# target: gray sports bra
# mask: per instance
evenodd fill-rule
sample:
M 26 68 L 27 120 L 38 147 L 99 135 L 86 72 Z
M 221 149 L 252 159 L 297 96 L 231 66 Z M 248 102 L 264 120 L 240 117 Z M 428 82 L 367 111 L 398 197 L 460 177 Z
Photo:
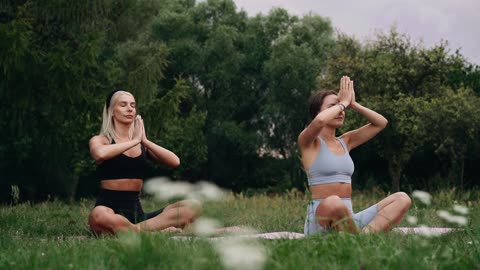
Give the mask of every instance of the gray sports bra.
M 343 148 L 345 153 L 342 155 L 336 155 L 330 150 L 324 140 L 320 138 L 321 146 L 316 159 L 307 172 L 309 186 L 332 183 L 351 183 L 351 177 L 354 171 L 354 163 L 350 156 L 345 143 L 341 138 L 335 138 L 339 141 Z

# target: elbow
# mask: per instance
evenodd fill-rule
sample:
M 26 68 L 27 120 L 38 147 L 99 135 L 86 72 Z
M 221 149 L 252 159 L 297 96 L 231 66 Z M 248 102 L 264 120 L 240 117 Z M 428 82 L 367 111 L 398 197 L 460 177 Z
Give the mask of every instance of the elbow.
M 385 128 L 386 128 L 388 124 L 388 121 L 385 117 L 384 120 L 381 126 L 383 130 Z
M 94 159 L 96 163 L 103 162 L 105 159 L 105 155 L 103 153 L 99 152 L 92 152 L 91 155 L 93 159 Z
M 319 116 L 318 114 L 316 118 L 315 116 L 315 119 L 311 122 L 313 122 L 315 126 L 320 128 L 326 125 L 327 122 L 325 118 L 319 114 Z
M 370 126 L 371 125 L 376 128 L 377 128 L 378 131 L 380 131 L 386 128 L 388 124 L 388 120 L 385 118 L 381 119 L 383 120 L 379 120 L 374 122 L 370 122 Z
M 380 131 L 386 128 L 388 124 L 388 122 L 385 118 L 385 121 L 383 121 L 380 123 L 379 123 L 373 125 L 379 129 L 379 131 Z
M 176 159 L 173 159 L 171 164 L 170 167 L 175 168 L 179 167 L 180 165 L 180 159 L 177 157 L 174 158 Z
M 174 164 L 174 168 L 181 166 L 180 165 L 180 160 L 177 156 L 177 158 Z

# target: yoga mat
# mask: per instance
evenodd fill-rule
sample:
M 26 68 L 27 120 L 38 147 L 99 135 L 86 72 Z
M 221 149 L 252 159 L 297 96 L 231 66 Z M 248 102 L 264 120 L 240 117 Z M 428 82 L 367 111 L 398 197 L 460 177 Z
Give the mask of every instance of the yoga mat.
M 429 227 L 396 227 L 391 231 L 406 234 L 410 234 L 433 235 L 439 235 L 449 233 L 460 230 L 456 228 Z M 268 233 L 264 233 L 251 235 L 244 235 L 247 237 L 261 238 L 268 239 L 296 239 L 305 237 L 305 235 L 301 233 L 289 232 L 272 232 Z
M 407 234 L 413 234 L 432 235 L 438 235 L 450 233 L 456 231 L 460 230 L 456 228 L 455 228 L 433 227 L 397 227 L 393 229 L 393 231 L 402 233 Z
M 297 239 L 306 237 L 303 233 L 289 232 L 285 231 L 283 232 L 273 232 L 254 234 L 245 234 L 231 235 L 215 237 L 206 238 L 210 240 L 221 239 L 227 237 L 255 238 L 268 239 Z M 391 231 L 406 234 L 416 234 L 430 236 L 435 236 L 449 233 L 461 230 L 456 228 L 430 227 L 396 227 Z M 191 236 L 173 236 L 172 239 L 186 240 L 193 239 L 199 237 Z

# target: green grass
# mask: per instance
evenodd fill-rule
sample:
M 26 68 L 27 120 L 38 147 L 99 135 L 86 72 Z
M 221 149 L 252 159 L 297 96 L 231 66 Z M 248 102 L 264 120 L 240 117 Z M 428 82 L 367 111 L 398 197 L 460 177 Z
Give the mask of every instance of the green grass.
M 93 199 L 69 203 L 54 201 L 37 204 L 25 203 L 13 206 L 4 205 L 0 209 L 0 269 L 223 269 L 220 256 L 213 247 L 215 241 L 199 238 L 184 240 L 173 240 L 171 234 L 159 233 L 144 233 L 137 235 L 124 235 L 116 237 L 93 237 L 87 229 L 86 223 L 88 214 L 94 203 Z M 420 223 L 437 227 L 454 226 L 445 223 L 437 217 L 436 211 L 442 209 L 450 211 L 454 203 L 468 206 L 470 212 L 468 216 L 469 224 L 461 231 L 438 237 L 429 238 L 417 235 L 393 233 L 372 235 L 340 233 L 332 233 L 292 240 L 258 240 L 269 251 L 264 269 L 480 269 L 480 197 L 477 191 L 464 192 L 446 191 L 433 194 L 433 204 L 427 207 L 414 202 L 408 214 L 418 217 Z M 249 198 L 241 195 L 227 197 L 227 201 L 205 203 L 204 215 L 218 220 L 226 226 L 243 225 L 252 227 L 260 232 L 283 231 L 302 232 L 307 200 L 303 195 L 293 192 L 280 196 L 257 195 Z M 374 203 L 386 194 L 372 192 L 366 195 L 354 194 L 354 209 L 358 210 Z M 153 210 L 163 205 L 151 199 L 143 199 L 144 210 Z M 404 221 L 399 226 L 410 226 Z

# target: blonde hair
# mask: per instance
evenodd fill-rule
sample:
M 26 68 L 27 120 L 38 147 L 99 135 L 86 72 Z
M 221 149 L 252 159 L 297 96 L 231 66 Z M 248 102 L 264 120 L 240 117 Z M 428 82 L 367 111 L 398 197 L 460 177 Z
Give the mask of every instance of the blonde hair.
M 122 94 L 133 96 L 130 92 L 119 90 L 113 94 L 110 100 L 105 103 L 103 111 L 102 124 L 100 134 L 104 136 L 111 142 L 117 136 L 113 119 L 113 108 L 117 102 L 120 95 L 124 95 Z M 133 139 L 134 126 L 133 122 L 129 129 L 129 139 Z M 107 102 L 109 102 L 109 106 L 107 109 Z

